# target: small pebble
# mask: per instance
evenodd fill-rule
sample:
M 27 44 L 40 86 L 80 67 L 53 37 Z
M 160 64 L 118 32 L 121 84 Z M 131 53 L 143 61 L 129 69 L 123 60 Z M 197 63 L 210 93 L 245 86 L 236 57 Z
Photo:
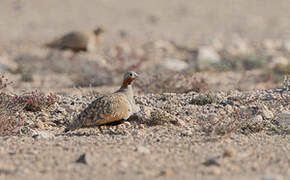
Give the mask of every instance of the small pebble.
M 78 163 L 87 164 L 86 155 L 85 153 L 81 155 L 80 156 L 76 161 L 76 163 Z
M 49 139 L 54 138 L 54 135 L 46 131 L 37 131 L 35 135 L 31 136 L 34 138 L 37 139 Z
M 203 163 L 203 165 L 208 166 L 219 166 L 221 165 L 217 162 L 216 158 L 211 158 L 209 159 Z

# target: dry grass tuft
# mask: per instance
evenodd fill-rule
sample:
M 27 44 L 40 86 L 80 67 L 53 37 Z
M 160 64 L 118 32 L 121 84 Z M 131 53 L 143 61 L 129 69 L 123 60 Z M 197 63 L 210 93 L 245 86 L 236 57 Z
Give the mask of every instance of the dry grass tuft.
M 50 94 L 46 96 L 36 91 L 30 93 L 26 93 L 19 96 L 17 95 L 11 95 L 4 92 L 6 87 L 12 83 L 2 75 L 0 78 L 0 135 L 4 136 L 9 135 L 13 135 L 18 131 L 21 126 L 23 126 L 25 121 L 24 116 L 24 111 L 38 111 L 45 110 L 58 101 L 58 99 L 54 94 Z
M 33 91 L 33 92 L 23 94 L 23 95 L 15 97 L 15 103 L 23 104 L 24 106 L 24 110 L 34 112 L 43 110 L 48 108 L 52 105 L 56 103 L 58 100 L 58 98 L 54 95 L 51 93 L 48 95 L 47 96 L 37 91 Z

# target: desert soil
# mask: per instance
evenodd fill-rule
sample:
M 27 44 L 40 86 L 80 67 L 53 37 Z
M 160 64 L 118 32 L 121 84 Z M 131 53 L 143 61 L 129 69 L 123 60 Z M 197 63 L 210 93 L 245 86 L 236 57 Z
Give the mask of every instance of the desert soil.
M 199 72 L 194 75 L 206 79 L 215 91 L 220 91 L 221 99 L 211 104 L 201 105 L 193 105 L 190 98 L 198 95 L 191 92 L 180 94 L 150 94 L 150 89 L 142 88 L 140 84 L 136 87 L 136 101 L 141 109 L 139 114 L 128 122 L 122 125 L 120 129 L 111 128 L 100 131 L 96 128 L 86 128 L 67 133 L 62 133 L 68 121 L 80 111 L 98 95 L 93 93 L 110 93 L 117 89 L 121 78 L 106 80 L 107 76 L 120 75 L 120 73 L 109 72 L 99 87 L 72 88 L 75 82 L 69 77 L 71 72 L 77 75 L 78 59 L 91 61 L 104 55 L 113 47 L 126 41 L 133 49 L 149 42 L 164 41 L 192 48 L 213 43 L 213 39 L 217 39 L 226 44 L 239 36 L 256 44 L 270 38 L 281 41 L 290 40 L 290 1 L 221 0 L 217 1 L 201 0 L 148 0 L 144 1 L 126 0 L 121 1 L 105 0 L 88 0 L 84 1 L 72 0 L 27 1 L 21 0 L 0 0 L 0 58 L 13 59 L 13 61 L 35 73 L 33 82 L 22 81 L 23 75 L 6 71 L 6 76 L 15 83 L 9 91 L 17 94 L 37 89 L 45 93 L 53 92 L 60 98 L 59 102 L 49 110 L 41 112 L 24 112 L 28 127 L 21 129 L 18 134 L 0 137 L 0 179 L 154 179 L 228 179 L 285 180 L 290 178 L 290 145 L 289 130 L 282 133 L 275 133 L 267 131 L 259 131 L 251 133 L 231 132 L 224 134 L 207 134 L 199 121 L 201 112 L 212 114 L 218 118 L 223 117 L 222 111 L 234 113 L 235 107 L 248 108 L 236 101 L 225 105 L 220 103 L 228 103 L 227 98 L 243 97 L 252 99 L 257 96 L 258 101 L 250 105 L 258 108 L 258 113 L 251 114 L 251 118 L 272 119 L 279 122 L 279 114 L 289 111 L 289 91 L 284 93 L 285 100 L 274 89 L 282 86 L 275 83 L 268 83 L 256 79 L 261 72 L 257 71 L 219 73 L 215 72 Z M 43 48 L 43 44 L 72 30 L 88 30 L 102 25 L 105 30 L 98 52 L 100 55 L 83 53 L 75 56 L 69 52 L 59 53 Z M 142 109 L 147 106 L 158 109 L 171 117 L 169 121 L 157 118 L 157 124 L 146 123 L 146 112 L 155 110 Z M 124 68 L 122 64 L 110 61 L 103 66 L 112 71 Z M 266 105 L 272 113 L 268 118 L 261 105 Z M 74 69 L 64 74 L 57 72 L 57 68 L 62 70 L 68 68 Z M 183 56 L 173 50 L 170 54 L 178 58 Z M 61 64 L 60 61 L 68 59 L 73 65 Z M 47 59 L 60 64 L 47 64 Z M 144 72 L 151 73 L 146 66 Z M 160 70 L 161 74 L 167 72 Z M 53 66 L 54 70 L 48 70 Z M 36 120 L 43 117 L 41 121 Z

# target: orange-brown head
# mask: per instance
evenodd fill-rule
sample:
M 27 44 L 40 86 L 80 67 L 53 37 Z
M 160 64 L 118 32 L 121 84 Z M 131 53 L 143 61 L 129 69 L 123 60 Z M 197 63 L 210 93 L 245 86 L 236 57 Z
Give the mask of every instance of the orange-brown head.
M 128 71 L 130 72 L 126 72 L 124 75 L 123 83 L 122 84 L 121 88 L 127 88 L 129 84 L 130 86 L 131 84 L 135 79 L 139 77 L 140 76 L 136 73 L 132 71 Z

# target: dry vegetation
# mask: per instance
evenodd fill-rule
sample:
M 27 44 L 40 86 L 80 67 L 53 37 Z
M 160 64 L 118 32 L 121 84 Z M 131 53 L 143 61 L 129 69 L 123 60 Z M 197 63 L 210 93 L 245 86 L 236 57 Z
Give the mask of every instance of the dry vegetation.
M 5 88 L 12 84 L 3 74 L 0 79 L 0 113 L 1 111 L 0 118 L 0 135 L 4 136 L 16 134 L 19 129 L 23 127 L 26 123 L 25 124 L 26 119 L 24 117 L 24 113 L 28 111 L 36 112 L 37 111 L 47 110 L 50 106 L 56 103 L 58 99 L 55 95 L 51 94 L 46 96 L 38 91 L 35 91 L 18 95 L 5 92 Z

